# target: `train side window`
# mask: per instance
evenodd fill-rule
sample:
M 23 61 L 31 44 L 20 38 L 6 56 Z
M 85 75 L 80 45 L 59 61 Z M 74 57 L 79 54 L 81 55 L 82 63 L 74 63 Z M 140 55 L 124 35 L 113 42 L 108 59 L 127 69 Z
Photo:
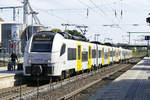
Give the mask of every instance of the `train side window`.
M 112 51 L 109 52 L 109 57 L 112 57 Z
M 105 52 L 105 54 L 104 58 L 107 59 L 108 59 L 108 52 Z
M 88 61 L 88 52 L 82 52 L 82 59 L 83 63 L 84 61 Z
M 99 58 L 101 58 L 101 50 L 99 50 Z
M 105 54 L 104 49 L 105 48 L 102 48 L 101 54 L 104 59 Z
M 112 57 L 112 51 L 110 51 L 110 57 Z
M 60 55 L 61 57 L 65 52 L 66 48 L 66 44 L 63 44 L 61 48 Z
M 89 58 L 91 58 L 91 47 L 89 47 Z
M 113 56 L 116 56 L 116 51 L 114 51 L 113 54 Z
M 68 60 L 76 60 L 76 48 L 68 48 L 68 55 L 67 53 L 68 57 Z
M 96 58 L 96 50 L 94 48 L 92 51 L 92 58 Z

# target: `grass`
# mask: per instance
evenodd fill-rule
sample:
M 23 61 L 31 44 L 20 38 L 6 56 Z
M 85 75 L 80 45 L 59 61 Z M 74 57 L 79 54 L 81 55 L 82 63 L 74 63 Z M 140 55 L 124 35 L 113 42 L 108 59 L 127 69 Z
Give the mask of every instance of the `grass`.
M 4 62 L 0 61 L 0 67 L 6 67 L 8 64 L 8 62 Z
M 132 55 L 133 57 L 142 56 L 146 55 L 148 53 L 146 52 L 133 52 Z

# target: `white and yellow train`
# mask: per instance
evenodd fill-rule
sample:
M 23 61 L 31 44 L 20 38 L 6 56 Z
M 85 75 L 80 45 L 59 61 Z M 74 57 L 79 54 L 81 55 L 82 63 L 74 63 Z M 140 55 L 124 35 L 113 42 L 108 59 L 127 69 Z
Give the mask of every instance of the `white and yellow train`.
M 24 65 L 24 76 L 31 78 L 38 75 L 42 79 L 49 79 L 49 77 L 59 77 L 64 76 L 65 78 L 68 74 L 72 74 L 86 70 L 89 70 L 95 68 L 100 68 L 101 66 L 108 65 L 112 63 L 118 62 L 122 60 L 128 59 L 132 57 L 132 51 L 130 50 L 124 49 L 120 47 L 114 47 L 92 43 L 89 42 L 76 40 L 65 38 L 64 34 L 47 31 L 42 31 L 32 35 L 32 36 L 28 42 L 25 49 L 24 62 L 23 67 Z

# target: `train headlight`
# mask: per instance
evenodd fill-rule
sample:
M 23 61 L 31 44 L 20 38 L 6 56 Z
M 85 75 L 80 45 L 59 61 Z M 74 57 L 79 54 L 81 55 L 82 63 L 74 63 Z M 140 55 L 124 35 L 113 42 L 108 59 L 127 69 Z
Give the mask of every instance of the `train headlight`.
M 28 60 L 28 64 L 31 64 L 31 55 L 29 53 Z
M 29 58 L 28 63 L 31 64 L 31 59 L 30 60 Z
M 48 61 L 48 66 L 52 65 L 51 64 L 51 61 L 49 59 Z
M 48 64 L 52 63 L 50 62 L 52 61 L 48 60 Z

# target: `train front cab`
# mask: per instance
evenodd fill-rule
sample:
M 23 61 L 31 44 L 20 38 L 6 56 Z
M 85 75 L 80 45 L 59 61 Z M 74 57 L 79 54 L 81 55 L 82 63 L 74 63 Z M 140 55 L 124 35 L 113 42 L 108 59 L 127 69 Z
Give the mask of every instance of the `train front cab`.
M 35 80 L 37 75 L 38 77 L 39 75 L 40 79 L 45 80 L 47 79 L 49 74 L 53 74 L 54 70 L 54 66 L 51 66 L 52 59 L 51 58 L 53 49 L 52 51 L 52 49 L 53 43 L 55 39 L 54 38 L 59 36 L 56 36 L 56 33 L 50 32 L 45 32 L 47 31 L 43 32 L 37 33 L 32 36 L 27 44 L 26 49 L 25 47 L 24 62 L 24 77 L 25 75 L 28 79 L 28 77 L 33 80 L 35 77 Z

